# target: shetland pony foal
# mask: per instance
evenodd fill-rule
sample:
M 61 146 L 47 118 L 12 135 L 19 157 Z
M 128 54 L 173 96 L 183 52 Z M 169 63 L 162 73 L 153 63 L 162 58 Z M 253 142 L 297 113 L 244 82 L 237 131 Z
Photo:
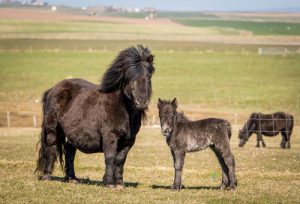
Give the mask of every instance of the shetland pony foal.
M 237 181 L 235 175 L 235 163 L 233 154 L 231 152 L 230 148 L 231 126 L 229 122 L 225 120 L 216 118 L 211 118 L 195 121 L 191 121 L 185 117 L 183 113 L 177 113 L 177 101 L 175 97 L 172 101 L 167 101 L 158 99 L 158 107 L 162 133 L 166 138 L 167 143 L 171 150 L 173 158 L 175 173 L 174 183 L 172 187 L 174 189 L 181 189 L 181 175 L 183 168 L 185 156 L 187 152 L 193 152 L 206 149 L 208 147 L 210 147 L 216 155 L 221 166 L 222 170 L 222 181 L 220 189 L 226 189 L 224 188 L 233 189 L 237 187 Z

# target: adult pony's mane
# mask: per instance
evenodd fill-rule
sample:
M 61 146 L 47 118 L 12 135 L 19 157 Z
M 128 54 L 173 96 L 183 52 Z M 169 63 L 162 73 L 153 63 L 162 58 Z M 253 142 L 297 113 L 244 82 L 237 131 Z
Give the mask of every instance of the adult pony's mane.
M 140 74 L 140 70 L 142 70 L 138 68 L 144 67 L 147 62 L 151 75 L 154 71 L 153 62 L 153 56 L 148 48 L 139 45 L 135 47 L 130 47 L 122 51 L 118 55 L 104 74 L 100 86 L 100 92 L 104 93 L 108 93 L 116 91 L 121 89 L 123 85 L 136 78 Z
M 259 114 L 261 113 L 257 113 L 255 112 L 251 114 L 246 122 L 243 127 L 242 130 L 242 131 L 246 132 L 244 131 L 248 131 L 251 126 L 251 122 L 257 118 L 258 114 Z
M 185 115 L 183 112 L 177 112 L 176 114 L 177 118 L 177 122 L 185 122 L 189 121 L 188 117 L 186 116 Z

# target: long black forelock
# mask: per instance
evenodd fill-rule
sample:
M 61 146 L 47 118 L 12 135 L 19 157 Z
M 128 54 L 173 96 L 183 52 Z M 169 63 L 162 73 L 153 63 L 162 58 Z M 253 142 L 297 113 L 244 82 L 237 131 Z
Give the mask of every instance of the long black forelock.
M 100 91 L 104 93 L 109 93 L 121 89 L 123 83 L 127 83 L 132 80 L 136 79 L 142 72 L 144 66 L 148 63 L 147 67 L 151 75 L 154 71 L 153 62 L 153 56 L 148 48 L 139 45 L 136 47 L 131 47 L 121 51 L 114 61 L 112 63 L 103 76 L 100 87 Z

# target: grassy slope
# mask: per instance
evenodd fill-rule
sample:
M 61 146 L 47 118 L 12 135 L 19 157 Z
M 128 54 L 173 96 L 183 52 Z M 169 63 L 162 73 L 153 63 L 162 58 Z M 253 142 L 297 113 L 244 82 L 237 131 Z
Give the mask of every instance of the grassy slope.
M 38 139 L 38 131 L 14 130 L 6 130 L 0 129 L 0 202 L 5 203 L 25 203 L 29 202 L 36 203 L 104 203 L 108 202 L 143 203 L 172 202 L 195 203 L 250 203 L 291 203 L 299 201 L 300 177 L 300 169 L 299 162 L 300 154 L 299 150 L 300 146 L 299 133 L 297 129 L 292 140 L 292 149 L 288 150 L 279 149 L 280 137 L 265 139 L 268 148 L 264 149 L 255 148 L 255 137 L 251 138 L 249 143 L 242 149 L 237 147 L 236 130 L 231 142 L 236 161 L 236 169 L 238 181 L 238 188 L 234 191 L 221 191 L 212 189 L 220 184 L 221 174 L 217 161 L 213 153 L 209 150 L 187 155 L 183 176 L 183 183 L 188 188 L 178 192 L 174 192 L 168 189 L 173 181 L 173 170 L 171 156 L 163 137 L 158 130 L 144 129 L 140 132 L 136 143 L 129 155 L 125 168 L 125 179 L 127 188 L 123 190 L 107 189 L 103 187 L 100 181 L 104 171 L 103 154 L 94 154 L 90 155 L 78 153 L 75 161 L 77 176 L 83 179 L 83 184 L 78 185 L 59 182 L 63 175 L 57 166 L 54 174 L 56 181 L 48 182 L 37 181 L 33 172 L 37 155 L 33 153 Z

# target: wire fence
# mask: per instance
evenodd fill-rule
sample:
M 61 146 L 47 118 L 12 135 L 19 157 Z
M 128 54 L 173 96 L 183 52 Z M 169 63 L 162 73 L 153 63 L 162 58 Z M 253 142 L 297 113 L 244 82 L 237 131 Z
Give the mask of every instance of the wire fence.
M 286 113 L 285 114 L 285 115 L 280 114 L 280 117 L 284 116 L 284 118 L 275 118 L 278 117 L 278 113 L 274 119 L 274 114 L 271 114 L 266 117 L 273 117 L 271 118 L 261 118 L 261 114 L 258 114 L 259 118 L 249 118 L 241 131 L 248 133 L 246 134 L 253 133 L 277 133 L 282 131 L 286 133 L 291 133 L 292 131 L 294 120 L 291 116 Z M 255 125 L 254 127 L 252 126 Z

